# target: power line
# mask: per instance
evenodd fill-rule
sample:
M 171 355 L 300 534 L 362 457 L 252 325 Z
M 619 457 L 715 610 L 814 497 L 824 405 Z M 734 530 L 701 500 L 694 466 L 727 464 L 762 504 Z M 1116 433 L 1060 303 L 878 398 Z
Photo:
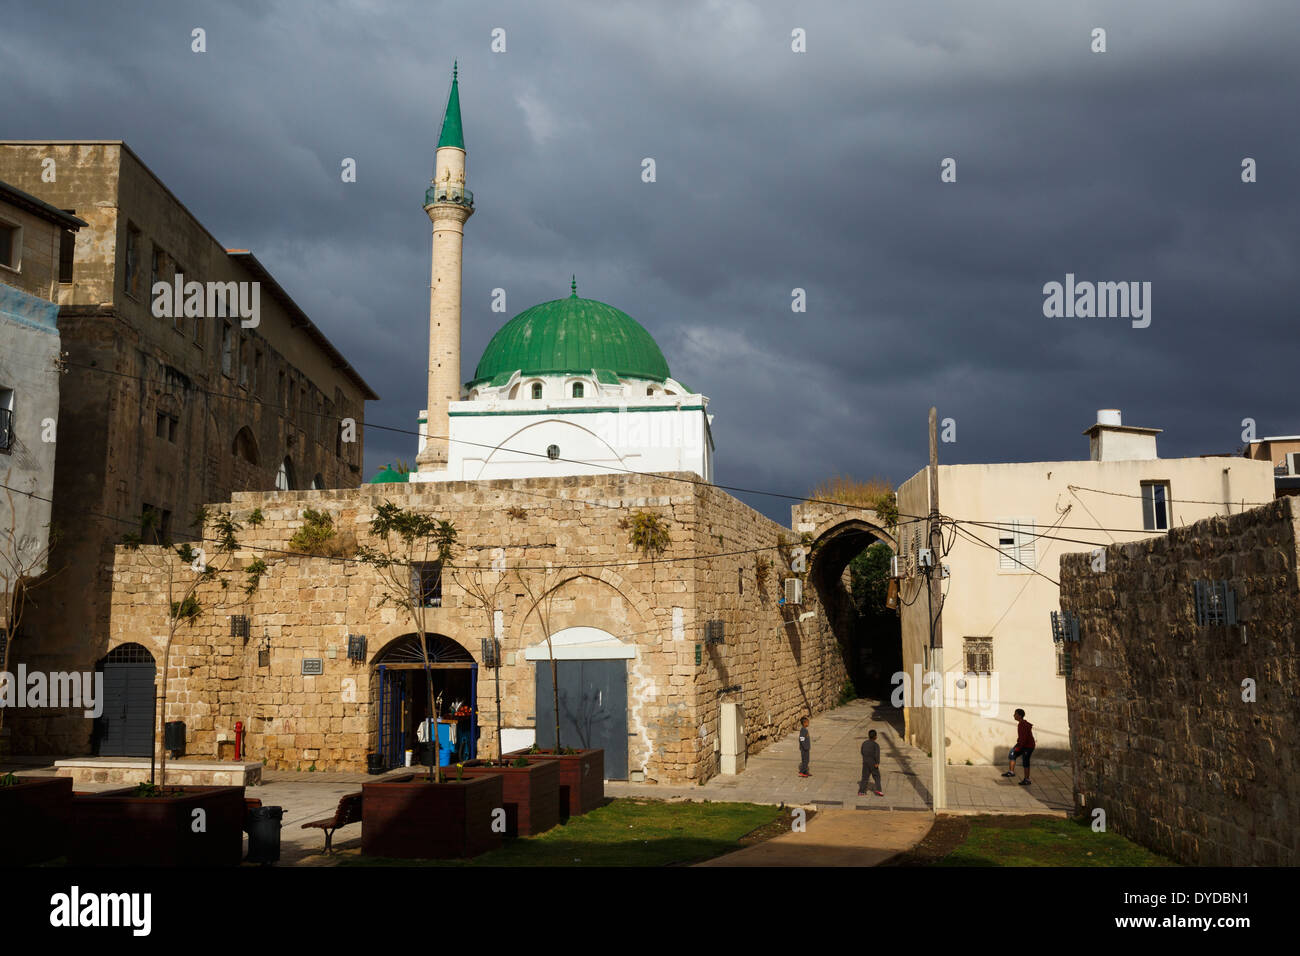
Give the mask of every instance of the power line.
M 1271 501 L 1261 502 L 1232 502 L 1177 498 L 1170 496 L 1169 504 L 1181 503 L 1186 504 L 1209 504 L 1223 506 L 1229 506 L 1233 504 L 1248 505 L 1252 507 L 1256 507 L 1271 503 Z M 1100 494 L 1130 498 L 1143 498 L 1143 495 L 1104 490 L 1074 485 L 1066 485 L 1072 491 L 1086 491 Z
M 560 457 L 553 459 L 546 453 L 438 435 L 422 434 L 418 431 L 361 420 L 361 427 L 421 438 L 427 441 L 441 441 L 567 463 L 607 469 L 614 472 L 716 488 L 741 494 L 750 494 L 855 510 L 875 512 L 871 507 L 799 495 L 714 483 L 700 478 L 694 479 L 668 473 L 645 472 L 609 463 Z M 253 397 L 235 395 L 191 385 L 190 390 L 235 401 L 260 405 L 270 409 L 286 412 L 290 411 L 288 406 L 275 404 Z M 155 378 L 70 362 L 69 366 L 144 382 L 157 382 Z M 341 424 L 343 419 L 306 409 L 299 409 L 297 414 L 308 417 L 314 417 Z M 919 518 L 923 516 L 900 514 L 900 517 Z

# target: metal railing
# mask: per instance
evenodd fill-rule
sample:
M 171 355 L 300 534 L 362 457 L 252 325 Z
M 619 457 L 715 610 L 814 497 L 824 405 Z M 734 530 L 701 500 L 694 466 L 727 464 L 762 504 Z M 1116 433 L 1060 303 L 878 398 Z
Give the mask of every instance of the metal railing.
M 426 191 L 425 206 L 437 203 L 452 203 L 469 207 L 473 207 L 473 192 L 461 185 L 444 183 L 431 185 Z

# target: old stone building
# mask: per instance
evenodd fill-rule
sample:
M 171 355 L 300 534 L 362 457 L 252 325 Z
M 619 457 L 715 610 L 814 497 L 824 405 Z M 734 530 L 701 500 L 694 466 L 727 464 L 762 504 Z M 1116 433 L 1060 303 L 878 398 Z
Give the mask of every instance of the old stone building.
M 833 706 L 845 683 L 844 659 L 811 588 L 799 605 L 782 603 L 797 536 L 693 475 L 683 473 L 372 485 L 357 490 L 236 494 L 223 508 L 242 524 L 236 568 L 260 558 L 268 565 L 256 591 L 245 597 L 238 571 L 224 590 L 215 580 L 198 591 L 205 611 L 193 626 L 180 628 L 172 651 L 167 719 L 186 721 L 190 755 L 231 755 L 236 721 L 246 728 L 246 757 L 276 767 L 362 770 L 368 752 L 381 752 L 390 764 L 414 744 L 412 717 L 428 714 L 410 615 L 383 603 L 384 588 L 376 570 L 355 560 L 355 544 L 374 544 L 367 530 L 377 504 L 388 501 L 452 520 L 461 536 L 450 566 L 441 569 L 427 612 L 444 718 L 457 698 L 475 711 L 462 725 L 483 755 L 496 755 L 495 674 L 483 664 L 481 639 L 495 635 L 501 640 L 500 694 L 507 749 L 545 738 L 551 718 L 538 715 L 550 699 L 550 660 L 537 609 L 542 603 L 556 659 L 566 668 L 587 667 L 586 686 L 568 697 L 561 744 L 604 746 L 609 777 L 681 782 L 715 775 L 731 742 L 721 737 L 723 710 L 736 705 L 743 729 L 740 757 L 795 729 L 800 716 Z M 114 577 L 111 641 L 141 643 L 160 661 L 165 641 L 164 561 L 172 560 L 178 576 L 188 572 L 161 548 L 119 549 Z M 308 508 L 332 515 L 332 556 L 296 556 L 289 542 Z M 663 553 L 647 554 L 630 544 L 629 520 L 639 514 L 656 514 L 670 537 Z M 248 637 L 231 637 L 231 615 L 246 616 Z M 349 657 L 349 639 L 364 635 L 364 650 Z M 247 524 L 255 508 L 265 520 L 255 528 Z M 539 597 L 553 590 L 549 608 Z
M 1209 866 L 1293 866 L 1300 862 L 1300 775 L 1297 771 L 1300 661 L 1300 589 L 1296 588 L 1300 564 L 1300 509 L 1293 495 L 1269 505 L 1172 529 L 1166 536 L 1108 546 L 1102 572 L 1086 554 L 1061 557 L 1061 607 L 1078 619 L 1078 641 L 1066 645 L 1072 664 L 1066 683 L 1076 797 L 1079 811 L 1094 820 L 1099 809 L 1109 829 L 1187 864 Z
M 59 209 L 70 210 L 88 224 L 77 233 L 68 273 L 60 276 L 58 326 L 68 365 L 61 386 L 52 519 L 65 532 L 50 562 L 58 577 L 42 586 L 15 648 L 29 667 L 50 670 L 90 670 L 106 656 L 114 544 L 131 530 L 162 538 L 197 534 L 190 521 L 199 506 L 245 489 L 353 487 L 361 483 L 364 402 L 378 397 L 249 251 L 224 248 L 123 142 L 13 141 L 0 143 L 0 177 Z M 90 725 L 78 715 L 61 718 L 47 712 L 15 726 L 14 746 L 35 753 L 83 753 L 92 746 Z M 148 680 L 146 660 L 129 652 L 114 660 L 111 687 L 139 696 Z M 105 753 L 148 747 L 148 722 L 134 721 L 126 742 L 120 722 L 95 744 Z M 184 294 L 174 307 L 158 290 L 179 288 Z M 342 419 L 355 420 L 355 431 L 340 429 Z

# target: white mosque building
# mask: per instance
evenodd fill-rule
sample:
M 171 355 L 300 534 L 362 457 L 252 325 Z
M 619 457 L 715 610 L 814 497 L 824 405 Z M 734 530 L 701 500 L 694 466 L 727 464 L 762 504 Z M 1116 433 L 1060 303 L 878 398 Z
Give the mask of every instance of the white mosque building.
M 713 481 L 713 447 L 707 398 L 672 377 L 665 357 L 648 331 L 623 311 L 600 301 L 578 297 L 576 279 L 570 283 L 570 295 L 530 307 L 506 323 L 489 342 L 470 380 L 460 375 L 461 286 L 463 227 L 474 211 L 474 196 L 466 186 L 466 163 L 457 80 L 455 72 L 436 153 L 435 176 L 426 194 L 424 207 L 433 224 L 428 391 L 428 407 L 421 413 L 417 470 L 408 474 L 411 482 L 474 480 L 636 472 L 691 472 Z M 400 480 L 392 472 L 375 480 Z

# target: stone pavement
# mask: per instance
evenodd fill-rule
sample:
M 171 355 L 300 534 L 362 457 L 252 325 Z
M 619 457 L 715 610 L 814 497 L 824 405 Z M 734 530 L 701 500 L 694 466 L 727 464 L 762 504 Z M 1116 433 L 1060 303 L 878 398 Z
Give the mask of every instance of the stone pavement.
M 758 844 L 697 864 L 704 867 L 875 866 L 895 855 L 911 848 L 929 832 L 934 818 L 930 813 L 896 812 L 857 813 L 851 810 L 833 809 L 818 812 L 809 820 L 805 831 L 786 833 Z
M 702 786 L 606 783 L 606 795 L 815 806 L 820 809 L 929 810 L 932 760 L 922 751 L 903 742 L 896 710 L 875 700 L 859 699 L 810 719 L 812 739 L 810 778 L 798 778 L 798 734 L 791 734 L 749 758 L 744 772 L 733 776 L 717 775 Z M 999 776 L 1006 766 L 949 765 L 947 769 L 947 812 L 1068 813 L 1072 806 L 1072 775 L 1069 767 L 1045 762 L 1033 765 L 1031 786 Z M 881 769 L 884 797 L 856 795 L 861 769 L 860 745 L 869 729 L 876 729 L 882 752 Z

